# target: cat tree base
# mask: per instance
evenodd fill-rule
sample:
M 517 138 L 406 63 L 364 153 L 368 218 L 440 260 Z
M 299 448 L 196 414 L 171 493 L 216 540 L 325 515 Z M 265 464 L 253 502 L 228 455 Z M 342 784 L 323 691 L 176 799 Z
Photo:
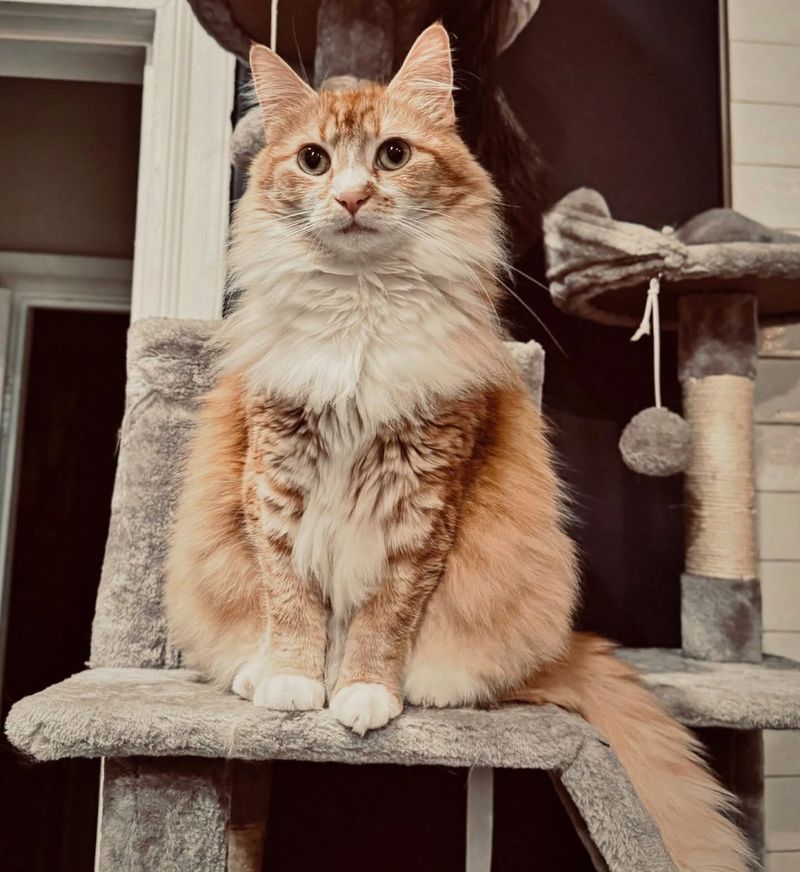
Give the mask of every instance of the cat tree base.
M 682 650 L 686 656 L 697 659 L 724 662 L 757 662 L 761 660 L 761 591 L 758 579 L 724 579 L 698 576 L 684 572 L 681 577 L 681 628 Z

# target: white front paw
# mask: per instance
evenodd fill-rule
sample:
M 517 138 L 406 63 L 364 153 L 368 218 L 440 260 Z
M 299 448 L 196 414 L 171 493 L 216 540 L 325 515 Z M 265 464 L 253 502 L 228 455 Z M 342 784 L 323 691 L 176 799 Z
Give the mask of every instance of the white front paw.
M 375 683 L 355 682 L 336 692 L 330 702 L 330 709 L 335 718 L 358 734 L 363 736 L 368 730 L 380 728 L 399 715 L 402 709 L 402 701 L 383 684 Z
M 263 675 L 255 687 L 253 697 L 253 703 L 257 706 L 286 711 L 319 709 L 323 708 L 325 700 L 325 691 L 322 683 L 304 676 L 288 674 Z

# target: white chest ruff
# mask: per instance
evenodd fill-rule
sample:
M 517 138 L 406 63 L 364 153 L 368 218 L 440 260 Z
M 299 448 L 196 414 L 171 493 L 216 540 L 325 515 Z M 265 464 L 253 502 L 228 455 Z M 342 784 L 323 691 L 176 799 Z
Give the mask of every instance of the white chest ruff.
M 421 275 L 417 270 L 388 274 L 307 274 L 286 276 L 283 283 L 270 291 L 249 294 L 241 308 L 229 321 L 225 368 L 245 371 L 250 389 L 276 395 L 318 412 L 355 403 L 366 429 L 410 416 L 439 397 L 455 397 L 477 386 L 503 377 L 509 372 L 499 336 L 484 325 L 486 314 L 475 290 L 453 281 Z

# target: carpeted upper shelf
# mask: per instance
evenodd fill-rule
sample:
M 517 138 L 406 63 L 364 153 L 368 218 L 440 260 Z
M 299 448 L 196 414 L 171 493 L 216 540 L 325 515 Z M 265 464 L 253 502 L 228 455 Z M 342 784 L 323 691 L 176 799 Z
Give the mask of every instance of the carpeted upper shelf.
M 606 200 L 596 191 L 583 187 L 565 196 L 544 217 L 547 275 L 554 304 L 569 313 L 605 324 L 633 327 L 639 324 L 649 279 L 661 276 L 662 326 L 673 327 L 677 324 L 677 300 L 682 294 L 727 291 L 748 292 L 757 295 L 760 317 L 800 314 L 800 237 L 765 227 L 729 209 L 714 209 L 701 213 L 677 229 L 658 230 L 612 218 Z

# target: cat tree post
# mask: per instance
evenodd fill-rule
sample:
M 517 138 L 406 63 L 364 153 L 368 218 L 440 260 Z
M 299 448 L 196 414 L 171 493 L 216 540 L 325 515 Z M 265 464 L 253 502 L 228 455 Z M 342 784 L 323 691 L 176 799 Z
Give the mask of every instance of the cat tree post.
M 394 58 L 395 13 L 394 4 L 388 0 L 321 0 L 317 19 L 317 40 L 314 64 L 314 86 L 319 89 L 327 80 L 340 76 L 351 76 L 378 81 L 388 81 L 392 74 Z
M 753 405 L 756 350 L 756 297 L 750 293 L 703 293 L 684 294 L 678 302 L 679 377 L 683 387 L 684 416 L 691 428 L 690 459 L 685 473 L 686 567 L 681 579 L 681 620 L 683 653 L 698 659 L 737 662 L 758 662 L 761 658 L 761 600 L 757 569 L 754 460 Z

